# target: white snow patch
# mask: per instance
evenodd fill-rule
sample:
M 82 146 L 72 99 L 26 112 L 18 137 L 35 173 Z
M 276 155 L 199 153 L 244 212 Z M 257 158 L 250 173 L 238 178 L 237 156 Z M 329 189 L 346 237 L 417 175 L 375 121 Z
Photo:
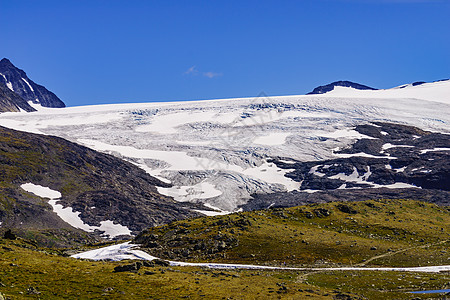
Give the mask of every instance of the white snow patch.
M 22 78 L 22 79 L 28 86 L 33 93 L 34 91 L 32 87 L 26 79 Z
M 10 90 L 14 92 L 14 90 L 11 82 L 9 82 L 4 74 L 0 73 L 0 75 L 2 75 L 5 81 L 6 85 Z
M 345 181 L 353 182 L 358 183 L 366 183 L 371 184 L 373 183 L 367 182 L 367 180 L 372 173 L 369 166 L 368 169 L 364 175 L 360 176 L 356 167 L 353 167 L 353 173 L 349 175 L 343 174 L 345 173 L 341 173 L 328 177 L 331 179 L 339 179 Z
M 215 186 L 210 183 L 206 182 L 202 182 L 192 186 L 175 186 L 168 188 L 161 187 L 157 187 L 158 192 L 161 194 L 172 197 L 177 201 L 182 202 L 190 201 L 196 199 L 205 199 L 220 196 L 222 193 L 222 191 L 216 189 Z
M 315 165 L 317 166 L 313 166 L 310 170 L 309 173 L 312 174 L 313 174 L 319 177 L 323 177 L 327 174 L 322 173 L 317 171 L 320 166 L 321 168 L 321 165 Z M 325 167 L 324 165 L 323 167 Z
M 30 183 L 25 183 L 27 184 L 22 184 L 20 187 L 26 191 L 34 194 L 39 197 L 43 198 L 56 199 L 61 198 L 62 194 L 58 191 L 53 190 L 47 187 L 41 186 L 42 185 L 37 185 Z
M 114 222 L 110 220 L 105 220 L 107 221 L 101 221 L 100 224 L 102 224 L 98 227 L 90 226 L 101 231 L 104 231 L 104 235 L 106 235 L 110 237 L 111 238 L 122 235 L 131 235 L 131 232 L 127 227 L 120 224 L 114 224 Z
M 105 247 L 73 255 L 71 257 L 80 259 L 101 260 L 108 260 L 117 261 L 129 259 L 152 260 L 156 258 L 140 250 L 136 250 L 137 245 L 127 242 L 125 243 L 119 244 Z
M 421 149 L 420 154 L 424 154 L 429 152 L 444 151 L 450 151 L 450 148 L 435 148 L 431 149 L 428 149 L 422 150 Z
M 403 188 L 417 188 L 421 189 L 421 188 L 414 185 L 401 182 L 396 182 L 396 183 L 388 185 L 383 185 L 373 184 L 375 188 L 388 188 L 392 189 Z
M 362 139 L 376 139 L 374 138 L 360 133 L 355 130 L 345 129 L 341 129 L 333 132 L 323 133 L 318 134 L 319 136 L 324 137 L 332 138 L 336 139 L 343 138 Z
M 262 136 L 255 138 L 253 142 L 257 144 L 266 145 L 281 145 L 285 143 L 287 137 L 292 134 L 290 133 L 278 133 L 274 132 L 276 133 L 270 133 L 270 134 L 266 136 Z
M 301 192 L 312 193 L 320 192 L 323 190 L 319 190 L 307 189 L 303 189 L 305 190 L 301 190 Z
M 273 163 L 266 162 L 258 167 L 248 168 L 240 172 L 245 175 L 254 177 L 268 183 L 272 183 L 284 185 L 288 191 L 298 190 L 300 187 L 300 183 L 293 180 L 284 175 L 288 173 L 294 171 L 294 169 L 283 169 L 279 168 Z
M 401 168 L 395 169 L 394 169 L 397 173 L 404 172 L 405 171 L 407 167 L 406 166 Z
M 295 161 L 287 160 L 279 160 L 280 162 L 288 164 L 295 164 L 296 162 Z
M 388 143 L 382 145 L 382 150 L 386 150 L 392 148 L 400 147 L 411 148 L 412 146 L 412 148 L 415 146 L 407 145 L 396 145 Z
M 343 153 L 333 153 L 335 156 L 343 158 L 356 157 L 364 157 L 382 159 L 397 159 L 396 157 L 384 156 L 376 156 L 362 152 L 358 152 L 360 153 L 347 154 Z

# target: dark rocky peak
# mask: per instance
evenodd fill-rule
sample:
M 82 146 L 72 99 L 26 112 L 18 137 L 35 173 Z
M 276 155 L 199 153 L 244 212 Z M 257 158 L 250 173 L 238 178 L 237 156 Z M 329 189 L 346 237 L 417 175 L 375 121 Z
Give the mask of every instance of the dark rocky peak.
M 0 59 L 0 65 L 3 66 L 3 65 L 6 66 L 10 66 L 14 67 L 15 66 L 11 63 L 9 59 L 5 58 L 4 57 L 1 61 Z
M 43 86 L 37 84 L 27 77 L 26 73 L 22 70 L 14 66 L 7 58 L 3 58 L 0 62 L 0 82 L 6 85 L 10 90 L 18 95 L 26 101 L 30 101 L 36 104 L 40 104 L 44 107 L 52 107 L 54 108 L 65 107 L 65 104 L 53 93 L 48 90 Z
M 361 90 L 375 90 L 377 89 L 368 86 L 356 83 L 349 81 L 337 81 L 326 85 L 317 87 L 311 92 L 306 95 L 319 94 L 323 94 L 329 92 L 333 90 L 335 86 L 348 87 Z

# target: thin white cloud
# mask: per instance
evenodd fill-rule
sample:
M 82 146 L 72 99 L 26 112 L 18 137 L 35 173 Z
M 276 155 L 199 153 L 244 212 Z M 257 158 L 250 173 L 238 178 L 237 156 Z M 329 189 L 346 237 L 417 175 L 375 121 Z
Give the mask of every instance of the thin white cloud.
M 184 72 L 184 75 L 188 75 L 192 76 L 201 75 L 208 78 L 213 78 L 218 77 L 224 75 L 221 73 L 209 71 L 207 72 L 200 72 L 195 65 L 191 67 Z
M 205 72 L 204 71 L 203 76 L 210 78 L 212 78 L 222 76 L 222 73 L 210 72 Z
M 195 65 L 191 67 L 186 71 L 185 70 L 184 74 L 189 75 L 197 75 L 199 73 L 198 70 L 197 70 Z

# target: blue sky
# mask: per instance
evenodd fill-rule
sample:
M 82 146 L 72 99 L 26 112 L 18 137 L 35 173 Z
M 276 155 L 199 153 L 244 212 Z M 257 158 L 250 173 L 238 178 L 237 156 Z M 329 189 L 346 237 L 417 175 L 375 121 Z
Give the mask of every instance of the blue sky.
M 288 1 L 121 1 L 112 0 L 68 1 L 12 1 L 0 0 L 0 18 L 2 26 L 0 57 L 7 57 L 17 66 L 25 70 L 30 78 L 53 91 L 69 106 L 106 103 L 186 100 L 257 96 L 261 92 L 272 95 L 305 94 L 317 86 L 340 80 L 350 80 L 378 88 L 387 88 L 415 81 L 431 81 L 450 77 L 450 0 L 320 0 Z

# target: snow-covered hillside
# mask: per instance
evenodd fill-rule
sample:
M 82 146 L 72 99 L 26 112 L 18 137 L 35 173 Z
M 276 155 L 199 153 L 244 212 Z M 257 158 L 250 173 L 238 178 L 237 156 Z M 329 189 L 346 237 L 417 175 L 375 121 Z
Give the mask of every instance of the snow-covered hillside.
M 435 101 L 450 104 L 450 97 L 449 84 L 450 80 L 444 80 L 430 83 L 420 83 L 422 82 L 402 85 L 391 89 L 369 90 L 362 90 L 346 87 L 337 86 L 331 91 L 322 95 L 336 97 L 359 98 L 357 97 L 394 99 L 401 98 L 414 98 L 424 100 Z
M 201 202 L 224 211 L 235 211 L 238 206 L 247 202 L 252 193 L 266 193 L 298 190 L 300 183 L 285 176 L 290 170 L 271 163 L 270 158 L 279 157 L 287 163 L 293 160 L 300 161 L 310 161 L 337 158 L 334 150 L 346 147 L 356 140 L 367 136 L 353 130 L 355 126 L 373 121 L 392 122 L 417 126 L 422 129 L 450 134 L 450 80 L 415 86 L 410 85 L 388 90 L 359 90 L 337 87 L 332 91 L 322 95 L 265 97 L 183 102 L 147 103 L 91 106 L 51 109 L 46 108 L 34 113 L 5 113 L 0 115 L 0 125 L 19 130 L 60 136 L 96 150 L 113 154 L 133 162 L 158 178 L 173 184 L 173 188 L 159 188 L 160 193 L 174 197 L 178 201 Z

